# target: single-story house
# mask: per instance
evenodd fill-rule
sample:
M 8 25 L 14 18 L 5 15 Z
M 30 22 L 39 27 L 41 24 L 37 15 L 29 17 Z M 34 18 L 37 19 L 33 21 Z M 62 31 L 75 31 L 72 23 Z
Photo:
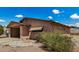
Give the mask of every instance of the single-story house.
M 10 37 L 16 37 L 23 38 L 27 38 L 27 37 L 31 38 L 36 37 L 34 36 L 38 34 L 36 33 L 43 32 L 52 32 L 57 31 L 65 33 L 70 33 L 70 27 L 63 24 L 61 24 L 57 22 L 49 20 L 43 20 L 32 18 L 24 18 L 19 22 L 10 22 L 7 27 L 8 27 L 8 29 L 10 33 Z

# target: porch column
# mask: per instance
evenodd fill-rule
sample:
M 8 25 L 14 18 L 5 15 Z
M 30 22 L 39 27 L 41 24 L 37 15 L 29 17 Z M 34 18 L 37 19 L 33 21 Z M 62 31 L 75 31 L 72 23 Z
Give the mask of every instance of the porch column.
M 20 38 L 22 38 L 22 35 L 23 31 L 22 26 L 20 26 Z
M 8 28 L 7 31 L 8 37 L 11 38 L 11 28 Z
M 31 33 L 33 32 L 29 31 L 29 40 L 31 37 Z
M 26 40 L 29 35 L 29 27 L 27 26 L 22 26 L 24 25 L 20 26 L 20 37 L 21 39 L 25 39 Z

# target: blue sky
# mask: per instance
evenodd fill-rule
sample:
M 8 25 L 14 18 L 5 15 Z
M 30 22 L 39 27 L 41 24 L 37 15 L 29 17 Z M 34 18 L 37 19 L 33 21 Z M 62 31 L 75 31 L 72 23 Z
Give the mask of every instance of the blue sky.
M 68 25 L 72 25 L 79 26 L 79 8 L 77 7 L 0 7 L 0 24 L 5 25 L 6 25 L 11 21 L 17 21 L 18 22 L 19 21 L 24 17 L 36 18 L 45 20 L 49 20 L 50 19 L 60 23 Z

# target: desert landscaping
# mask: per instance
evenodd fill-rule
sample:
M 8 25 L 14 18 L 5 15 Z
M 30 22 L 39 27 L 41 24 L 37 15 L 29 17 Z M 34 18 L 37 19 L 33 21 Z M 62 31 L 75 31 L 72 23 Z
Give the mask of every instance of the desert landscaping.
M 49 50 L 44 49 L 42 48 L 43 44 L 39 42 L 36 42 L 36 40 L 27 39 L 26 41 L 21 40 L 23 39 L 18 38 L 14 38 L 4 37 L 0 36 L 0 52 L 47 52 L 48 51 L 49 53 Z M 73 52 L 74 52 L 77 51 L 75 52 L 79 51 L 79 42 L 78 38 L 79 40 L 79 35 L 68 35 L 72 37 L 72 40 L 74 44 L 74 47 Z M 53 51 L 52 50 L 52 52 L 53 52 Z
M 73 44 L 74 42 L 74 47 L 73 51 L 75 52 L 79 52 L 79 35 L 72 35 L 73 39 L 72 37 Z
M 35 43 L 35 40 L 26 40 L 26 42 L 25 42 L 22 40 L 18 38 L 0 38 L 0 52 L 42 52 L 46 51 L 41 48 L 42 44 L 40 43 Z

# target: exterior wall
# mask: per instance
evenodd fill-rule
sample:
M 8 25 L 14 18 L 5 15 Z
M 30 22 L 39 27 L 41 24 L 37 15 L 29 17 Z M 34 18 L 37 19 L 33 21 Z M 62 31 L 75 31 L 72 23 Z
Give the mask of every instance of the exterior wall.
M 20 24 L 16 22 L 10 22 L 8 26 L 7 25 L 8 29 L 7 29 L 9 33 L 8 32 L 9 36 L 10 37 L 18 37 L 19 39 L 20 35 Z
M 29 36 L 29 28 L 25 26 L 20 26 L 20 37 L 22 38 L 26 36 Z
M 70 27 L 60 24 L 53 22 L 49 21 L 45 21 L 33 19 L 24 19 L 26 20 L 22 20 L 24 21 L 21 23 L 25 25 L 21 25 L 17 23 L 12 23 L 8 26 L 10 27 L 17 28 L 21 29 L 20 30 L 20 38 L 21 38 L 31 35 L 31 37 L 37 36 L 35 35 L 40 32 L 42 31 L 33 32 L 29 32 L 30 27 L 26 26 L 27 25 L 31 25 L 31 27 L 39 27 L 39 26 L 43 27 L 42 33 L 43 32 L 50 32 L 57 31 L 65 33 L 70 33 Z M 10 29 L 10 34 L 11 32 L 11 28 Z M 13 32 L 14 32 L 14 31 L 13 30 Z M 29 34 L 30 33 L 32 34 Z
M 8 30 L 10 33 L 9 37 L 18 37 L 23 38 L 27 36 L 29 36 L 29 27 L 25 25 L 23 25 L 19 23 L 15 22 L 11 22 L 8 26 Z
M 54 31 L 58 31 L 64 33 L 70 33 L 70 28 L 69 27 L 58 24 L 52 23 L 52 25 L 54 29 Z
M 11 23 L 9 27 L 14 27 L 18 28 L 20 25 L 17 23 Z
M 31 19 L 26 19 L 28 20 L 24 20 L 23 23 L 26 24 L 30 24 L 32 26 L 43 26 L 44 28 L 43 27 L 43 32 L 47 32 L 60 31 L 66 33 L 70 33 L 70 28 L 66 26 L 59 24 L 51 22 L 43 21 Z
M 40 26 L 43 27 L 43 31 L 41 32 L 55 32 L 53 31 L 57 32 L 56 31 L 68 34 L 69 32 L 70 34 L 70 27 L 63 25 L 53 22 L 44 21 L 32 19 L 25 19 L 25 21 L 24 19 L 22 23 L 25 24 L 31 25 L 31 27 L 36 27 Z M 37 31 L 35 32 L 31 32 L 30 38 L 33 39 L 35 39 L 36 35 L 41 31 Z
M 11 28 L 7 28 L 6 34 L 9 36 L 6 36 L 10 38 L 11 37 L 15 37 L 20 38 L 20 28 L 19 28 L 9 27 Z
M 33 39 L 38 39 L 36 38 L 37 36 L 40 32 L 31 32 L 30 38 Z
M 15 37 L 20 38 L 20 28 L 10 28 L 10 30 L 11 34 L 10 32 L 11 37 Z
M 44 21 L 39 21 L 39 20 L 33 20 L 32 19 L 30 20 L 28 19 L 28 20 L 25 20 L 23 21 L 24 24 L 30 24 L 33 27 L 43 26 L 44 28 L 43 31 L 47 32 L 46 31 L 52 31 L 51 29 L 53 29 L 53 28 L 50 23 L 48 23 Z M 52 28 L 50 29 L 50 28 Z M 48 28 L 49 28 L 49 29 Z

